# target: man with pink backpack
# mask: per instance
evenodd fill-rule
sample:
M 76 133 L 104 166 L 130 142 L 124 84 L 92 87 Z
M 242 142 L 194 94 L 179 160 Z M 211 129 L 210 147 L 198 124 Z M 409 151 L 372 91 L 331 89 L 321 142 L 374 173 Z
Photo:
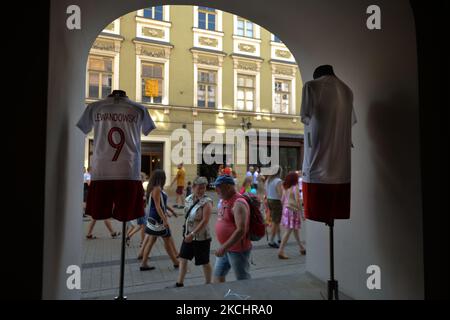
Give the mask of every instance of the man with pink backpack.
M 249 271 L 250 267 L 249 259 L 252 246 L 250 238 L 248 234 L 250 221 L 250 206 L 242 195 L 236 192 L 234 180 L 230 175 L 222 175 L 217 178 L 215 182 L 216 191 L 223 202 L 218 211 L 218 216 L 215 228 L 215 232 L 220 246 L 216 251 L 216 260 L 213 274 L 214 276 L 214 282 L 225 282 L 226 275 L 232 267 L 237 280 L 251 279 Z

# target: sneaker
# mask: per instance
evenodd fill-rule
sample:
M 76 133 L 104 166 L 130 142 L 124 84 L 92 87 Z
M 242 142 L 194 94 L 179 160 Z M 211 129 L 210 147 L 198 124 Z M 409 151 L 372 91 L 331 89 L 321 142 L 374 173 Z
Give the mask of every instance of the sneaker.
M 169 286 L 165 288 L 169 289 L 176 288 L 184 287 L 184 284 L 181 284 L 177 282 L 176 281 L 175 285 Z
M 269 242 L 268 245 L 273 248 L 279 248 L 279 245 L 277 243 L 273 242 Z
M 140 271 L 148 271 L 153 270 L 156 268 L 153 266 L 140 266 Z

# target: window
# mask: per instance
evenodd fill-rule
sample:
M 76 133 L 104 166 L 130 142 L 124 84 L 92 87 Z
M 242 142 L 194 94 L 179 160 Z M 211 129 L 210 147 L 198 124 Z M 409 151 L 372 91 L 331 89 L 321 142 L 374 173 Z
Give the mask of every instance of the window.
M 242 75 L 238 74 L 237 93 L 237 110 L 254 111 L 255 81 L 255 76 L 246 75 Z
M 96 56 L 90 56 L 88 62 L 88 98 L 102 99 L 106 97 L 110 94 L 112 90 L 113 68 L 113 58 Z
M 205 7 L 200 7 L 202 6 L 198 7 L 198 28 L 203 29 L 212 30 L 216 30 L 216 10 L 211 8 Z
M 290 103 L 291 97 L 290 87 L 291 81 L 287 80 L 282 80 L 276 79 L 278 80 L 275 80 L 274 104 L 273 111 L 275 113 L 281 113 L 288 114 L 289 112 Z
M 280 43 L 282 42 L 279 37 L 278 39 L 278 36 L 274 35 L 274 40 L 272 41 Z
M 242 36 L 254 38 L 254 28 L 253 23 L 247 20 L 240 18 L 238 18 L 237 21 L 237 35 Z
M 216 82 L 217 75 L 216 71 L 203 70 L 199 70 L 198 73 L 197 106 L 201 107 L 216 108 L 216 98 L 217 80 Z
M 151 103 L 162 103 L 163 89 L 163 64 L 153 63 L 147 62 L 143 62 L 141 66 L 141 75 L 142 83 L 141 81 L 142 95 L 142 102 Z M 157 95 L 151 97 L 150 94 L 146 93 L 146 85 L 148 86 L 153 85 L 157 85 Z
M 157 20 L 163 20 L 163 6 L 155 6 L 157 7 L 152 7 L 143 9 L 143 16 L 146 18 Z

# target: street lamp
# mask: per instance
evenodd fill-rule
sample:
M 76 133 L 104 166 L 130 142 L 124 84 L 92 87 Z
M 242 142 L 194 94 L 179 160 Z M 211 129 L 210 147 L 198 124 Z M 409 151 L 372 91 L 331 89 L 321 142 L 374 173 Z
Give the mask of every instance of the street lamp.
M 247 129 L 251 129 L 252 123 L 250 121 L 250 117 L 248 118 L 242 118 L 241 126 L 244 131 L 247 127 Z

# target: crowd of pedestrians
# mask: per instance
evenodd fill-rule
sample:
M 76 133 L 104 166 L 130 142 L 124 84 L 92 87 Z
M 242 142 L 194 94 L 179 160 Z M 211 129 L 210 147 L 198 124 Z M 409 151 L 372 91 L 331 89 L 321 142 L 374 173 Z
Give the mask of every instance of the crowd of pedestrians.
M 229 271 L 233 270 L 237 280 L 251 279 L 250 260 L 252 245 L 249 234 L 251 209 L 246 194 L 251 194 L 257 198 L 266 223 L 270 228 L 268 239 L 268 245 L 273 248 L 278 248 L 278 259 L 289 259 L 284 250 L 292 233 L 299 248 L 299 254 L 306 255 L 306 250 L 301 241 L 299 232 L 303 218 L 303 207 L 301 191 L 301 181 L 299 172 L 290 172 L 282 179 L 283 173 L 281 167 L 276 168 L 274 175 L 263 176 L 259 167 L 250 166 L 240 185 L 235 171 L 227 166 L 220 167 L 214 185 L 219 200 L 217 205 L 217 216 L 213 235 L 210 224 L 211 218 L 215 204 L 206 191 L 210 185 L 207 178 L 200 176 L 186 183 L 186 173 L 181 162 L 177 168 L 177 173 L 169 185 L 176 185 L 176 194 L 175 205 L 171 207 L 168 200 L 169 196 L 164 189 L 166 185 L 166 173 L 160 169 L 154 170 L 148 179 L 144 174 L 142 180 L 145 187 L 144 209 L 145 215 L 129 223 L 126 236 L 127 244 L 134 235 L 140 232 L 141 241 L 138 256 L 141 271 L 155 270 L 155 266 L 149 263 L 152 249 L 159 237 L 163 241 L 165 250 L 172 262 L 174 268 L 179 272 L 175 287 L 183 287 L 189 261 L 194 260 L 194 265 L 202 267 L 206 284 L 213 282 L 224 282 Z M 183 210 L 184 221 L 183 230 L 175 230 L 171 226 L 170 217 L 177 217 L 179 213 L 175 209 Z M 215 236 L 219 246 L 214 252 L 215 259 L 212 267 L 210 258 L 212 236 Z M 84 202 L 89 188 L 89 170 L 85 170 L 84 179 Z M 103 220 L 112 237 L 116 237 L 121 233 L 114 231 L 109 219 Z M 96 220 L 91 220 L 86 238 L 90 240 L 96 238 L 92 233 Z M 173 232 L 182 232 L 182 244 L 176 244 L 173 237 Z

